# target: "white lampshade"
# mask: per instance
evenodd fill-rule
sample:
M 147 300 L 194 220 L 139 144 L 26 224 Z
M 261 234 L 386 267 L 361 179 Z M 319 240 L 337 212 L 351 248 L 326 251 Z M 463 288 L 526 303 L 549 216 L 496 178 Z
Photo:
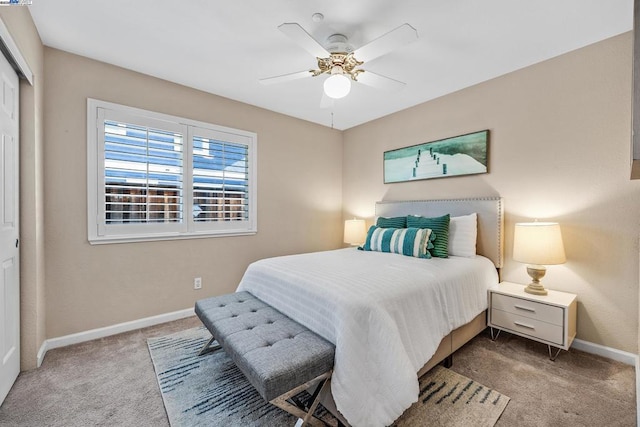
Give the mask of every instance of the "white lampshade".
M 366 234 L 365 221 L 363 220 L 353 219 L 351 220 L 346 220 L 344 228 L 344 242 L 353 245 L 363 244 L 366 239 Z
M 513 255 L 513 259 L 520 262 L 537 265 L 552 265 L 566 263 L 566 258 L 559 224 L 550 222 L 533 222 L 531 223 L 517 223 L 515 226 Z
M 324 91 L 327 96 L 334 99 L 339 99 L 345 97 L 350 92 L 351 84 L 350 78 L 341 73 L 342 69 L 339 67 L 333 67 L 335 68 L 340 68 L 339 72 L 335 73 L 334 74 L 332 69 L 332 75 L 324 81 Z

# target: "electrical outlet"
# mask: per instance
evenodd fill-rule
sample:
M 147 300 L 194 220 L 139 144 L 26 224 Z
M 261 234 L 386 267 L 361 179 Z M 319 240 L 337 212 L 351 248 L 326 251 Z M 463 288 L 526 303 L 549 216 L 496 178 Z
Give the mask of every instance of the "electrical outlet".
M 194 279 L 194 289 L 197 290 L 202 288 L 202 279 L 201 277 L 197 277 L 195 278 Z

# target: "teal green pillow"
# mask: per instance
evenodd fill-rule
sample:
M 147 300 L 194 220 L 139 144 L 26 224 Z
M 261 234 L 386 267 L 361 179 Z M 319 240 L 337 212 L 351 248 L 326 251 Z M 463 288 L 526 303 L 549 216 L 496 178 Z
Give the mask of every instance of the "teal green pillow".
M 442 258 L 448 258 L 448 248 L 449 232 L 450 214 L 439 217 L 429 217 L 415 216 L 411 215 L 407 216 L 407 227 L 422 228 L 427 228 L 432 230 L 436 234 L 436 238 L 434 242 L 434 248 L 431 252 L 432 256 Z
M 384 217 L 380 217 L 377 219 L 376 226 L 383 228 L 407 228 L 407 216 L 402 217 L 389 217 L 391 218 Z
M 425 228 L 382 228 L 375 226 L 371 226 L 367 234 L 365 245 L 357 249 L 368 251 L 374 251 L 400 254 L 420 258 L 431 258 L 430 250 L 433 248 L 433 242 L 436 237 L 432 230 Z

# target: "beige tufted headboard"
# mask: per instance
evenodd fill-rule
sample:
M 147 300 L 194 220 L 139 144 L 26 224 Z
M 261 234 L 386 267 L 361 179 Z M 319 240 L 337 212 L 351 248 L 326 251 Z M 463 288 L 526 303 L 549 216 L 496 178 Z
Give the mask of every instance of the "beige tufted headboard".
M 503 229 L 504 225 L 503 210 L 503 202 L 501 197 L 487 197 L 481 198 L 428 200 L 408 201 L 381 201 L 376 203 L 375 213 L 376 217 L 380 216 L 389 217 L 409 215 L 438 216 L 449 214 L 453 216 L 459 216 L 477 213 L 478 218 L 477 253 L 491 259 L 497 268 L 501 268 L 503 264 L 504 240 Z

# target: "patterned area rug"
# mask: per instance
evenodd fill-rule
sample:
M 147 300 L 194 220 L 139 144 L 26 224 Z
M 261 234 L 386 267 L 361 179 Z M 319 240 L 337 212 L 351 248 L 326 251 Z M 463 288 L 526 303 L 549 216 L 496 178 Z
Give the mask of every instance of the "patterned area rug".
M 479 427 L 493 427 L 509 402 L 510 398 L 500 393 L 455 372 L 440 366 L 436 366 L 420 378 L 420 391 L 419 400 L 408 409 L 404 413 L 393 425 L 400 427 L 416 426 Z
M 148 345 L 170 424 L 175 427 L 218 426 L 294 426 L 298 419 L 264 401 L 231 360 L 222 350 L 200 356 L 196 355 L 211 336 L 204 327 L 198 327 L 159 338 L 148 339 Z M 393 424 L 397 427 L 418 426 L 457 426 L 492 427 L 507 405 L 509 398 L 450 370 L 437 366 L 420 379 L 420 400 L 412 406 Z M 330 425 L 337 425 L 336 419 L 321 408 L 316 414 Z

